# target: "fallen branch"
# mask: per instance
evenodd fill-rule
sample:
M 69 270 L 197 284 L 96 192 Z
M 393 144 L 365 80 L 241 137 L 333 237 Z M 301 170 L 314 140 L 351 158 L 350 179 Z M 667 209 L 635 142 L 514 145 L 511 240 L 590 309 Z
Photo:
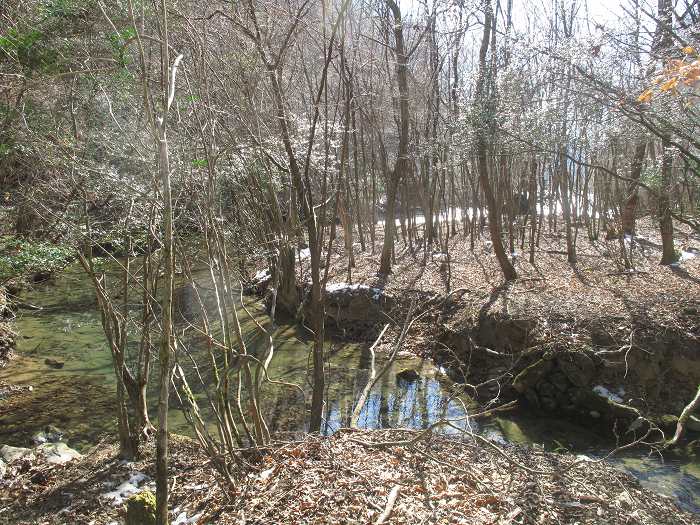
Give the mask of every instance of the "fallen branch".
M 695 396 L 691 402 L 684 408 L 679 418 L 673 438 L 666 442 L 666 447 L 675 446 L 681 438 L 685 432 L 685 428 L 688 420 L 695 411 L 698 406 L 700 406 L 700 384 Z
M 380 525 L 386 522 L 390 515 L 393 509 L 396 500 L 399 494 L 400 487 L 399 485 L 395 485 L 390 492 L 387 501 L 386 506 L 383 512 L 376 521 L 376 525 Z
M 381 340 L 384 334 L 390 325 L 386 324 L 381 332 L 375 341 L 369 349 L 371 357 L 371 374 L 367 384 L 364 389 L 352 414 L 351 421 L 351 427 L 356 428 L 358 419 L 362 409 L 365 404 L 370 391 L 378 379 L 375 369 L 375 354 L 374 350 L 375 348 Z M 385 371 L 386 367 L 383 368 L 382 373 Z

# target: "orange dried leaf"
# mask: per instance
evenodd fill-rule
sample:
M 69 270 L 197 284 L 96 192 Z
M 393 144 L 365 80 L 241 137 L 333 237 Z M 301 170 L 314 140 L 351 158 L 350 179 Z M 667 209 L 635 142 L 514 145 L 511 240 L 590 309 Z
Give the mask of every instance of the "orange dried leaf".
M 695 54 L 695 49 L 691 46 L 687 46 L 683 48 L 682 47 L 682 52 L 687 55 L 694 54 Z
M 688 85 L 690 85 L 699 79 L 700 79 L 700 63 L 696 66 L 689 66 L 684 72 L 684 82 Z
M 643 103 L 647 103 L 651 100 L 653 93 L 651 89 L 648 89 L 642 93 L 637 99 L 638 102 Z
M 673 77 L 665 82 L 660 86 L 660 90 L 666 92 L 672 90 L 676 88 L 679 80 L 678 77 Z

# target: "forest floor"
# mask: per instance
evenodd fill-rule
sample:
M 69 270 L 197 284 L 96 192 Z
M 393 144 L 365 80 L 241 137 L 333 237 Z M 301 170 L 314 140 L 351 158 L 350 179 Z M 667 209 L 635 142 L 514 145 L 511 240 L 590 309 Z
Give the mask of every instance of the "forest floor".
M 509 353 L 540 353 L 552 350 L 593 350 L 614 366 L 604 367 L 617 377 L 604 377 L 601 381 L 624 382 L 629 397 L 643 400 L 646 409 L 655 414 L 679 413 L 695 392 L 700 376 L 700 237 L 685 225 L 676 225 L 675 243 L 682 260 L 671 266 L 660 266 L 661 242 L 658 227 L 649 217 L 639 220 L 631 254 L 634 271 L 626 271 L 621 253 L 622 239 L 605 240 L 603 231 L 599 240 L 590 241 L 583 227 L 577 234 L 577 264 L 567 262 L 565 234 L 561 222 L 557 233 L 549 233 L 545 221 L 533 264 L 529 264 L 529 248 L 527 240 L 522 251 L 519 241 L 514 262 L 519 278 L 508 285 L 504 281 L 485 229 L 470 250 L 470 239 L 459 233 L 449 238 L 449 263 L 443 248 L 427 254 L 420 247 L 412 251 L 400 240 L 396 243 L 396 259 L 388 278 L 377 275 L 382 239 L 379 227 L 374 252 L 368 247 L 363 253 L 355 236 L 355 265 L 349 278 L 343 238 L 338 238 L 333 245 L 327 283 L 350 282 L 380 289 L 398 305 L 389 313 L 396 323 L 378 347 L 388 348 L 399 330 L 411 302 L 416 301 L 417 313 L 429 311 L 413 327 L 403 349 L 422 356 L 442 360 L 450 352 L 465 361 L 464 349 L 453 348 L 454 336 L 474 338 L 470 347 Z M 303 261 L 303 280 L 309 281 L 308 262 Z M 488 374 L 477 375 L 475 381 L 488 380 Z M 387 320 L 377 320 L 380 327 Z
M 215 523 L 220 524 L 342 524 L 364 523 L 409 524 L 428 523 L 481 524 L 686 524 L 697 523 L 696 517 L 679 510 L 671 500 L 643 488 L 631 477 L 616 470 L 604 461 L 594 461 L 587 457 L 552 453 L 513 446 L 501 447 L 476 441 L 460 441 L 443 436 L 419 434 L 402 430 L 362 431 L 343 430 L 327 438 L 310 435 L 299 441 L 284 443 L 247 453 L 246 466 L 237 473 L 233 489 L 218 484 L 216 474 L 194 441 L 176 436 L 172 439 L 170 508 L 174 525 Z M 147 461 L 127 462 L 117 459 L 115 445 L 98 444 L 81 459 L 62 465 L 22 463 L 11 467 L 17 472 L 0 483 L 0 524 L 48 524 L 104 525 L 121 523 L 125 515 L 124 495 L 153 487 L 152 444 L 144 450 Z
M 508 315 L 543 315 L 550 317 L 566 314 L 583 318 L 620 316 L 629 317 L 633 310 L 647 309 L 647 316 L 663 324 L 678 322 L 678 314 L 689 306 L 699 306 L 700 299 L 700 237 L 682 225 L 676 227 L 676 247 L 684 254 L 684 260 L 673 266 L 660 266 L 661 248 L 658 227 L 648 218 L 638 221 L 633 254 L 634 272 L 625 272 L 618 239 L 589 241 L 584 230 L 579 232 L 577 242 L 577 264 L 567 263 L 565 234 L 561 231 L 553 234 L 547 233 L 544 225 L 534 264 L 528 262 L 528 245 L 526 240 L 524 253 L 518 247 L 514 261 L 519 278 L 511 284 L 505 285 L 486 230 L 475 239 L 475 249 L 470 251 L 469 238 L 457 233 L 449 239 L 450 272 L 446 270 L 445 254 L 436 247 L 433 253 L 424 254 L 421 246 L 412 252 L 399 240 L 396 246 L 397 255 L 388 278 L 378 275 L 382 236 L 379 228 L 374 250 L 359 251 L 359 243 L 355 242 L 355 266 L 349 281 L 342 238 L 335 240 L 327 282 L 350 282 L 379 288 L 391 296 L 404 297 L 443 297 L 448 293 L 464 307 L 461 311 L 471 315 L 489 310 L 499 310 Z M 309 279 L 307 263 L 303 279 Z

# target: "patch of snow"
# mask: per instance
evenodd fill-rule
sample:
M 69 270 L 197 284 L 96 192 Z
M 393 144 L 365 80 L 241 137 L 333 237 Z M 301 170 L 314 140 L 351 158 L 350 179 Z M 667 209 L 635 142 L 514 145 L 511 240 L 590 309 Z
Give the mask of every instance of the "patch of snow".
M 342 291 L 370 290 L 369 286 L 362 284 L 353 284 L 338 282 L 340 283 L 335 283 L 327 284 L 326 291 L 330 293 Z
M 72 461 L 72 460 L 82 458 L 82 455 L 69 447 L 65 443 L 60 442 L 56 443 L 45 443 L 41 445 L 36 449 L 45 459 L 47 463 L 56 464 L 63 464 Z
M 378 288 L 373 288 L 364 284 L 353 284 L 338 282 L 340 283 L 331 283 L 326 285 L 326 291 L 331 294 L 336 293 L 352 292 L 361 290 L 371 292 L 373 300 L 379 301 L 384 291 Z
M 172 525 L 188 525 L 196 523 L 203 514 L 203 513 L 196 514 L 189 518 L 187 516 L 186 512 L 180 512 L 172 523 Z
M 598 386 L 593 387 L 593 392 L 602 397 L 604 397 L 616 403 L 620 403 L 624 400 L 620 396 L 613 392 L 612 392 L 605 387 L 601 385 L 596 385 Z
M 311 254 L 310 252 L 310 248 L 304 248 L 299 251 L 299 258 L 303 260 L 304 259 L 310 258 Z
M 275 467 L 270 467 L 272 468 L 266 469 L 267 470 L 261 472 L 257 477 L 258 480 L 263 481 L 267 480 L 274 472 L 275 471 Z
M 697 254 L 694 250 L 692 251 L 688 251 L 682 250 L 681 253 L 680 257 L 679 262 L 686 261 L 694 258 L 698 255 Z
M 209 488 L 209 485 L 205 483 L 201 483 L 203 484 L 193 484 L 185 485 L 183 488 L 190 490 L 196 491 L 203 490 Z
M 441 210 L 433 215 L 433 223 L 443 223 L 449 220 L 462 221 L 463 217 L 468 217 L 470 220 L 479 214 L 479 209 L 467 208 L 451 207 L 446 210 Z M 559 215 L 560 209 L 557 202 L 553 207 L 545 203 L 537 203 L 536 207 L 538 215 L 541 214 L 545 217 L 552 215 Z M 415 215 L 415 225 L 420 226 L 425 224 L 426 218 L 423 212 L 417 211 Z M 601 214 L 589 203 L 589 215 L 599 219 Z M 376 223 L 382 227 L 385 223 L 385 219 L 379 219 Z M 604 214 L 609 217 L 613 217 L 613 210 L 608 210 Z M 481 212 L 484 218 L 488 216 L 488 210 L 484 209 Z M 395 221 L 396 226 L 400 226 L 401 221 L 398 217 Z M 583 205 L 579 202 L 579 209 L 583 209 Z
M 433 260 L 439 262 L 446 262 L 448 259 L 448 254 L 441 252 L 434 252 L 432 256 Z
M 256 273 L 253 279 L 254 282 L 261 282 L 267 280 L 271 278 L 271 274 L 269 268 L 266 268 L 261 270 Z
M 133 495 L 143 491 L 143 486 L 138 486 L 143 484 L 143 482 L 149 480 L 149 477 L 143 473 L 139 472 L 133 472 L 128 480 L 119 485 L 116 489 L 110 492 L 103 494 L 103 497 L 107 499 L 111 499 L 114 506 L 122 504 L 127 499 Z

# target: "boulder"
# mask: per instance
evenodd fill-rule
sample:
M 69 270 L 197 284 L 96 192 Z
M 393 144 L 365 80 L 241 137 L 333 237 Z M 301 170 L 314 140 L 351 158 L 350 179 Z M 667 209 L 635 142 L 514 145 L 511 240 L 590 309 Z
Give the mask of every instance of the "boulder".
M 32 460 L 36 459 L 33 452 L 30 448 L 15 447 L 8 445 L 3 445 L 0 449 L 0 456 L 8 465 L 16 461 L 24 459 Z
M 620 420 L 628 424 L 638 420 L 641 416 L 640 412 L 635 408 L 615 401 L 607 397 L 598 394 L 589 388 L 577 388 L 572 390 L 572 401 L 580 408 L 584 410 L 589 414 L 593 411 L 597 412 L 604 418 L 610 420 Z
M 515 390 L 522 394 L 526 392 L 529 389 L 536 387 L 539 383 L 543 381 L 552 368 L 553 364 L 551 360 L 545 359 L 541 359 L 520 372 L 515 378 L 512 385 Z
M 361 284 L 335 283 L 329 283 L 326 288 L 326 300 L 325 313 L 327 334 L 336 333 L 339 338 L 346 340 L 366 341 L 376 339 L 379 328 L 386 318 L 385 313 L 391 310 L 394 300 L 381 289 Z M 302 309 L 295 312 L 298 317 L 310 319 L 312 315 L 309 290 L 311 285 L 307 284 L 303 294 L 306 298 Z
M 549 411 L 553 411 L 557 408 L 557 404 L 556 397 L 559 392 L 553 384 L 548 381 L 543 381 L 537 388 L 539 395 L 540 404 L 543 409 Z
M 560 371 L 556 371 L 550 375 L 549 380 L 558 390 L 562 392 L 566 392 L 569 388 L 571 386 L 569 381 L 564 373 Z
M 65 364 L 65 362 L 57 359 L 51 358 L 46 358 L 44 362 L 47 365 L 53 367 L 51 368 L 59 369 L 63 368 Z
M 524 396 L 527 401 L 529 405 L 535 408 L 540 408 L 540 401 L 537 393 L 534 388 L 529 388 L 524 392 Z
M 665 414 L 658 418 L 657 425 L 662 429 L 666 431 L 674 431 L 676 427 L 678 421 L 678 417 L 674 415 L 669 414 Z
M 417 382 L 420 378 L 420 374 L 414 369 L 410 368 L 406 368 L 398 372 L 396 375 L 397 380 L 400 380 L 408 382 Z
M 557 357 L 557 364 L 569 381 L 574 385 L 578 387 L 584 387 L 589 385 L 595 376 L 595 364 L 589 356 L 581 352 L 569 352 Z
M 7 467 L 4 461 L 0 459 L 0 479 L 2 479 L 5 475 L 7 471 Z
M 48 463 L 57 464 L 63 464 L 73 460 L 82 458 L 82 455 L 62 442 L 56 443 L 46 443 L 39 446 L 36 450 L 39 455 Z
M 506 440 L 510 443 L 529 445 L 533 442 L 527 435 L 521 426 L 515 421 L 503 418 L 496 418 L 498 425 Z
M 63 437 L 63 432 L 56 427 L 52 425 L 48 425 L 45 429 L 36 433 L 31 437 L 35 445 L 40 445 L 46 443 L 56 443 L 60 441 Z
M 390 309 L 392 301 L 381 289 L 359 284 L 333 283 L 326 286 L 326 316 L 339 324 L 358 322 L 376 322 L 382 319 L 382 312 Z
M 156 499 L 154 494 L 149 491 L 144 491 L 132 496 L 127 501 L 127 508 L 125 525 L 156 525 Z

